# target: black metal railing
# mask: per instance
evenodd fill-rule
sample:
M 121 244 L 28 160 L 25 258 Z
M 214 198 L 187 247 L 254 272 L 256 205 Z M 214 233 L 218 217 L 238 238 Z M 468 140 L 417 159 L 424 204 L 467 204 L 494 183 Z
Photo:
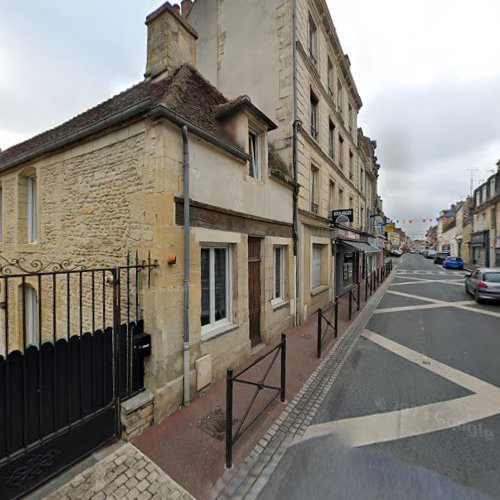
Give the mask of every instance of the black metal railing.
M 72 265 L 67 262 L 44 264 L 37 260 L 29 263 L 23 259 L 8 260 L 1 256 L 0 280 L 0 460 L 47 437 L 107 407 L 116 398 L 129 397 L 143 388 L 143 379 L 134 367 L 133 340 L 134 336 L 143 334 L 144 329 L 139 297 L 139 291 L 144 280 L 150 286 L 152 269 L 159 265 L 148 256 L 147 261 L 140 261 L 137 253 L 134 260 L 128 255 L 124 266 L 87 268 L 82 265 Z
M 233 461 L 233 446 L 241 437 L 258 419 L 276 399 L 279 394 L 281 402 L 285 402 L 286 398 L 286 334 L 282 334 L 280 343 L 269 351 L 261 356 L 260 356 L 248 366 L 234 375 L 232 367 L 227 370 L 226 395 L 226 454 L 225 463 L 227 468 L 231 468 Z M 242 416 L 239 420 L 236 428 L 233 433 L 234 422 L 233 419 L 233 393 L 235 383 L 250 385 L 255 387 L 254 393 Z M 247 380 L 240 377 L 258 364 L 271 356 L 273 355 L 270 363 L 258 381 Z M 259 395 L 264 390 L 272 391 L 272 396 L 254 416 L 247 422 L 251 410 Z M 266 380 L 271 370 L 278 358 L 280 354 L 280 387 L 267 384 Z
M 356 284 L 355 286 L 351 287 L 348 291 L 348 303 L 349 307 L 348 309 L 349 321 L 353 320 L 352 319 L 353 309 L 354 304 L 358 313 L 360 309 L 360 293 L 361 289 L 360 284 Z
M 323 346 L 332 338 L 337 338 L 338 334 L 338 300 L 335 298 L 332 304 L 325 308 L 320 308 L 318 311 L 317 334 L 317 357 L 321 359 Z

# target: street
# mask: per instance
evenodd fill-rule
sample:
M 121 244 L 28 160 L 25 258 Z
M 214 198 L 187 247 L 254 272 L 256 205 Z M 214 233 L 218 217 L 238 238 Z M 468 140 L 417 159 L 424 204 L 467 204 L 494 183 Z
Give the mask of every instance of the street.
M 317 412 L 315 418 L 301 439 L 289 448 L 260 494 L 260 498 L 481 498 L 485 495 L 500 498 L 500 378 L 499 362 L 500 342 L 500 306 L 496 304 L 477 305 L 464 290 L 464 272 L 445 271 L 420 255 L 405 254 L 400 260 L 395 277 Z

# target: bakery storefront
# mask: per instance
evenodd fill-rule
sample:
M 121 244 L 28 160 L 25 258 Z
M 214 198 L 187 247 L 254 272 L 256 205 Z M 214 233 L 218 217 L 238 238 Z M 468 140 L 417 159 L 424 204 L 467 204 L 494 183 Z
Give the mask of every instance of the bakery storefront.
M 368 238 L 364 234 L 348 229 L 337 227 L 334 230 L 334 237 L 332 241 L 332 247 L 335 265 L 335 296 L 341 295 L 361 281 L 366 275 L 370 268 L 374 266 L 380 251 L 378 247 L 368 242 Z

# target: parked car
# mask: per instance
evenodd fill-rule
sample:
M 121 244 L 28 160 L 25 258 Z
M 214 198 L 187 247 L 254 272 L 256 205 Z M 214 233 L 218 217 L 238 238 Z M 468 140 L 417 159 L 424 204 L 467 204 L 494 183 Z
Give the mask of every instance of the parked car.
M 400 256 L 404 253 L 400 250 L 394 249 L 395 250 L 391 250 L 390 255 L 394 257 L 402 257 Z
M 450 256 L 448 252 L 437 252 L 434 256 L 434 264 L 442 264 L 445 260 L 447 258 Z
M 459 257 L 448 256 L 444 261 L 443 264 L 443 268 L 446 269 L 452 269 L 463 270 L 464 267 L 462 259 Z
M 428 250 L 429 249 L 425 249 L 421 251 L 421 255 L 425 257 L 427 256 Z
M 436 250 L 429 249 L 426 254 L 425 257 L 425 258 L 430 259 L 434 259 L 435 255 L 437 254 Z
M 481 300 L 486 299 L 495 299 L 500 300 L 500 268 L 481 268 L 466 276 L 465 287 L 466 292 L 474 296 L 476 302 L 480 303 Z

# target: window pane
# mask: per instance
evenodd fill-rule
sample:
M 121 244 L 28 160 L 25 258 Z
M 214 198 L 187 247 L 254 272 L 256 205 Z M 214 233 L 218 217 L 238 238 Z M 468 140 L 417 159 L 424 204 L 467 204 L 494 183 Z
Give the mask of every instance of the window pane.
M 320 286 L 321 282 L 321 246 L 317 245 L 313 245 L 313 251 L 312 286 L 314 288 Z
M 282 291 L 282 249 L 278 247 L 279 248 L 275 248 L 275 298 L 282 298 L 281 289 Z
M 210 253 L 209 249 L 201 249 L 201 293 L 202 297 L 201 304 L 201 324 L 202 326 L 206 325 L 210 323 Z
M 218 321 L 227 317 L 226 290 L 226 249 L 215 249 L 215 273 L 214 277 L 215 309 L 215 321 Z

